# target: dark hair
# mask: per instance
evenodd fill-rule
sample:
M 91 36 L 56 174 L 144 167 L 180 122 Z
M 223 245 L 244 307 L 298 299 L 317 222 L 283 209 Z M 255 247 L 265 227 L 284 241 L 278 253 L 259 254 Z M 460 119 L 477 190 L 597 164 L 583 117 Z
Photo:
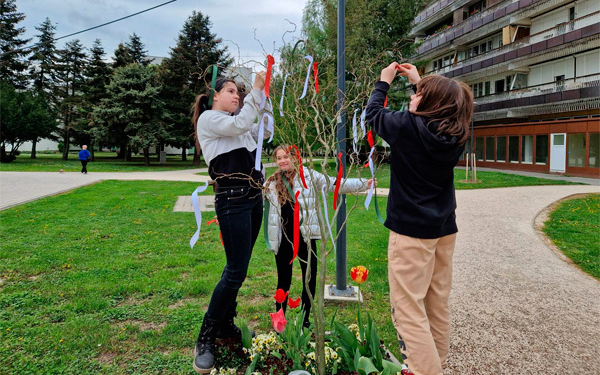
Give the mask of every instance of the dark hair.
M 197 96 L 195 102 L 193 109 L 192 125 L 194 129 L 196 148 L 199 149 L 199 145 L 197 133 L 197 123 L 198 119 L 203 112 L 209 109 L 213 109 L 208 105 L 211 87 L 206 87 L 205 92 Z M 222 90 L 226 83 L 231 82 L 237 85 L 233 79 L 227 78 L 218 78 L 216 81 L 215 90 L 214 90 L 216 94 Z
M 473 95 L 470 89 L 465 83 L 437 75 L 430 75 L 420 80 L 417 85 L 417 95 L 422 96 L 415 114 L 421 116 L 431 119 L 430 122 L 438 122 L 437 135 L 445 134 L 457 138 L 460 145 L 467 141 L 469 134 L 469 126 L 473 112 Z
M 284 204 L 287 202 L 292 202 L 293 199 L 287 189 L 284 182 L 283 183 L 284 173 L 293 191 L 293 182 L 297 172 L 295 168 L 294 168 L 286 172 L 277 170 L 277 171 L 267 179 L 268 183 L 274 183 L 275 189 L 277 193 L 279 203 Z M 295 155 L 289 152 L 289 146 L 284 144 L 278 146 L 273 150 L 272 155 L 273 161 L 278 161 L 276 156 L 278 151 L 282 150 L 289 154 L 290 159 L 294 162 L 295 160 Z

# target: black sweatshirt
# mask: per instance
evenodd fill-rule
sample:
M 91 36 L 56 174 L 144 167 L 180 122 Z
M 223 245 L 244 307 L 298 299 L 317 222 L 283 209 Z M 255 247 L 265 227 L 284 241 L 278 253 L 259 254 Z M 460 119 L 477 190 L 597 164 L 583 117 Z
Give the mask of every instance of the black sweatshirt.
M 414 115 L 407 111 L 393 111 L 385 109 L 383 105 L 390 86 L 385 82 L 381 81 L 376 83 L 366 109 L 366 119 L 376 133 L 391 146 L 390 183 L 390 192 L 388 198 L 386 227 L 394 232 L 415 238 L 429 239 L 441 237 L 458 232 L 455 220 L 456 201 L 454 187 L 454 169 L 464 149 L 464 145 L 460 145 L 455 137 L 436 135 L 438 123 L 432 123 L 426 118 Z

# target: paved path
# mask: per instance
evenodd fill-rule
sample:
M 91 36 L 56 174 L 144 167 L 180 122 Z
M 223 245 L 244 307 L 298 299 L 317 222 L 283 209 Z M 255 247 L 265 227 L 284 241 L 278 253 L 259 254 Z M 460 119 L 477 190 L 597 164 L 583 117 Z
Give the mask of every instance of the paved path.
M 457 191 L 459 233 L 454 260 L 454 282 L 451 296 L 452 324 L 450 356 L 445 375 L 460 375 L 515 374 L 526 375 L 549 374 L 600 374 L 600 283 L 562 260 L 548 248 L 533 227 L 534 219 L 545 207 L 558 200 L 576 193 L 600 193 L 600 186 L 586 185 L 541 186 Z M 207 181 L 208 177 L 195 174 L 201 169 L 180 171 L 120 173 L 62 173 L 0 172 L 0 210 L 15 205 L 106 179 Z

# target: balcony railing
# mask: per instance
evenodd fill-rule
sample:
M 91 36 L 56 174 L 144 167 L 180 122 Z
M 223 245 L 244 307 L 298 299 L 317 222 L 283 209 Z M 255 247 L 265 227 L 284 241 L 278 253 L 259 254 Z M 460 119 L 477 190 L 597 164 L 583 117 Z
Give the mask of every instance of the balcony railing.
M 428 18 L 436 14 L 447 7 L 453 4 L 455 0 L 442 0 L 434 3 L 429 6 L 418 14 L 413 21 L 411 25 L 415 25 L 421 22 L 423 22 Z
M 519 99 L 534 96 L 550 94 L 572 90 L 580 89 L 590 87 L 595 87 L 600 86 L 600 74 L 593 74 L 585 76 L 569 79 L 516 89 L 500 93 L 474 98 L 475 102 L 479 105 L 487 103 L 495 102 L 513 99 Z
M 463 60 L 451 65 L 435 70 L 430 71 L 425 74 L 443 74 L 456 69 L 479 62 L 483 61 L 501 54 L 515 50 L 525 46 L 549 39 L 590 25 L 596 23 L 595 17 L 600 15 L 600 10 L 574 20 L 562 23 L 550 28 L 517 40 L 515 42 L 502 46 Z

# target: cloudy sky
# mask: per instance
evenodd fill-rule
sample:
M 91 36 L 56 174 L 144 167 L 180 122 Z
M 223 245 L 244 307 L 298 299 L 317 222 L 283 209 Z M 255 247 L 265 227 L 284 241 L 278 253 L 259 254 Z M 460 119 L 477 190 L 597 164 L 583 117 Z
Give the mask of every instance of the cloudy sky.
M 89 49 L 96 38 L 100 39 L 108 58 L 112 56 L 119 43 L 128 41 L 131 34 L 135 32 L 145 45 L 149 55 L 167 57 L 171 47 L 175 46 L 177 37 L 188 17 L 195 11 L 208 15 L 212 23 L 211 31 L 224 40 L 237 63 L 249 62 L 253 60 L 264 61 L 267 53 L 278 55 L 276 50 L 282 46 L 282 38 L 287 31 L 293 32 L 285 35 L 285 41 L 289 42 L 300 37 L 302 14 L 306 0 L 179 0 L 130 18 L 90 31 L 57 41 L 57 47 L 62 48 L 65 42 L 76 38 Z M 25 37 L 34 39 L 29 43 L 36 43 L 37 27 L 48 17 L 56 27 L 57 38 L 124 17 L 163 3 L 169 0 L 20 0 L 16 2 L 18 11 L 25 14 L 26 19 L 18 25 L 27 29 Z

